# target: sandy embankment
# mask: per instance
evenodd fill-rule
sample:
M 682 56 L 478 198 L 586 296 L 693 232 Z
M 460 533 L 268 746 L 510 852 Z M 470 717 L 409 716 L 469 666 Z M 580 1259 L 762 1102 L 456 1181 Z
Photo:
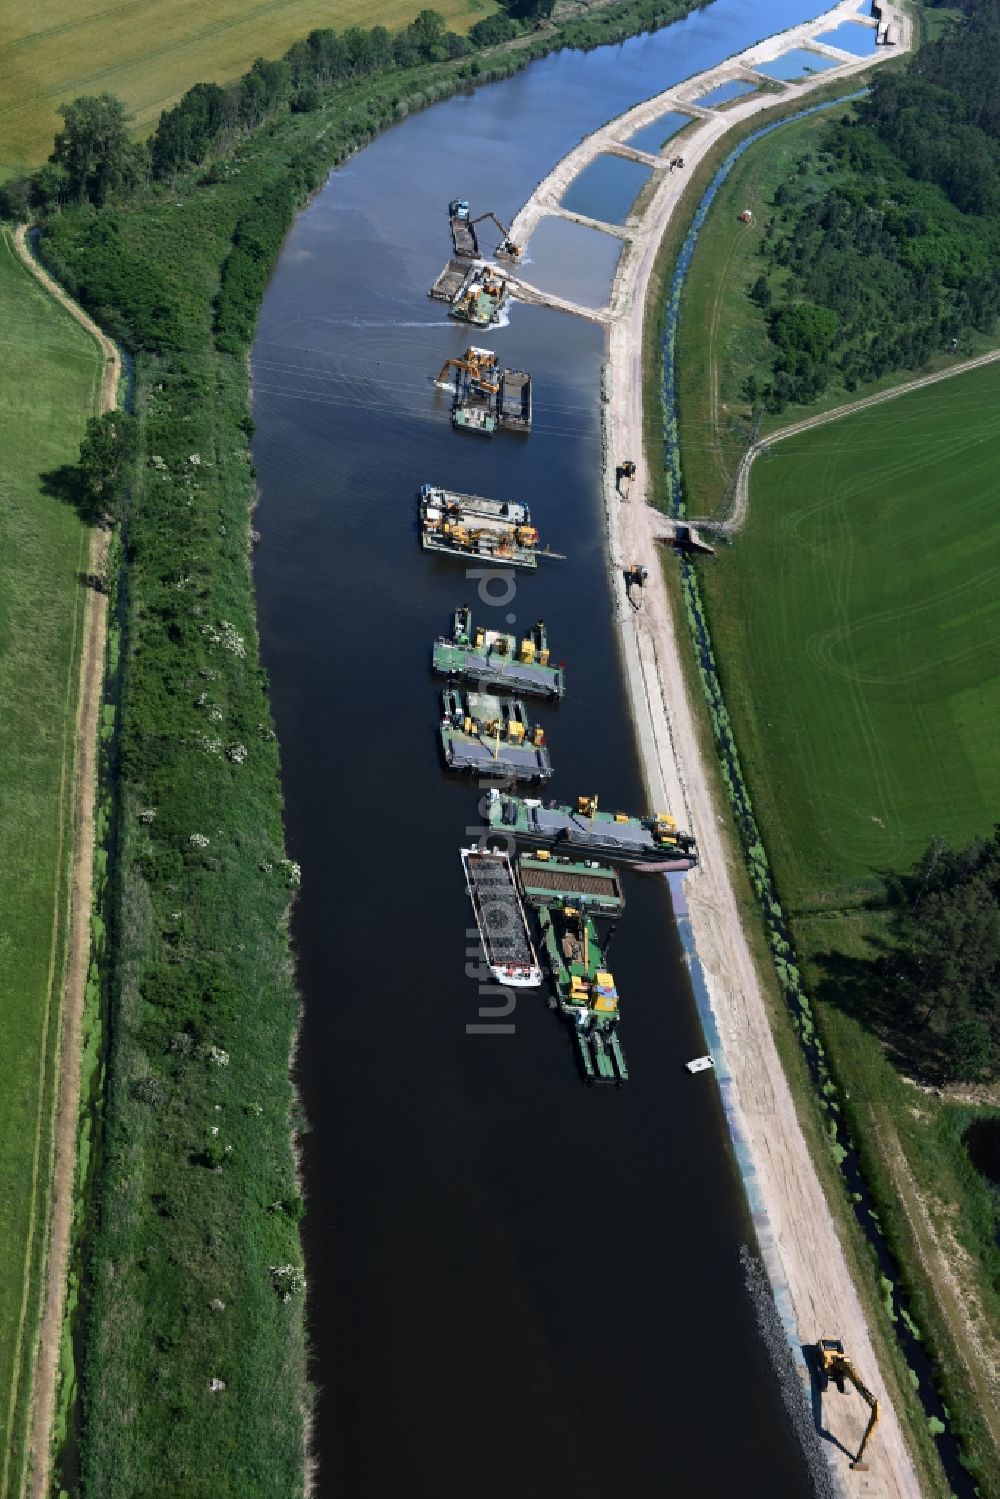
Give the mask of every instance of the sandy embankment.
M 773 93 L 748 98 L 721 112 L 698 111 L 701 121 L 687 130 L 678 146 L 687 168 L 671 173 L 657 157 L 660 175 L 640 221 L 630 226 L 608 307 L 596 312 L 529 289 L 528 296 L 601 321 L 610 331 L 604 414 L 604 483 L 609 563 L 622 647 L 650 806 L 674 808 L 697 835 L 702 862 L 685 882 L 691 926 L 720 1042 L 718 1062 L 727 1116 L 740 1150 L 764 1260 L 793 1343 L 810 1344 L 823 1336 L 838 1336 L 872 1384 L 881 1387 L 868 1327 L 801 1129 L 771 1033 L 762 989 L 742 924 L 710 784 L 714 773 L 702 760 L 664 580 L 656 561 L 655 533 L 663 530 L 663 517 L 644 503 L 647 479 L 643 450 L 642 387 L 643 322 L 648 288 L 659 244 L 693 168 L 732 127 L 779 102 Z M 596 131 L 566 156 L 542 183 L 512 225 L 512 238 L 524 245 L 540 218 L 554 210 L 569 183 L 585 164 L 663 112 L 683 105 L 726 79 L 753 76 L 749 66 L 802 44 L 857 12 L 857 0 L 845 0 L 821 19 L 798 26 L 670 90 Z M 840 1447 L 824 1444 L 843 1491 L 873 1499 L 900 1499 L 920 1492 L 896 1412 L 886 1400 L 867 1473 L 852 1472 Z M 837 67 L 784 90 L 780 102 L 865 69 L 911 44 L 908 16 L 883 10 L 900 27 L 901 45 L 862 60 L 843 52 Z M 859 1400 L 836 1397 L 823 1413 L 847 1449 L 857 1448 L 866 1415 Z M 642 608 L 634 611 L 625 592 L 622 569 L 636 559 L 650 567 Z M 616 493 L 615 464 L 626 456 L 637 463 L 637 473 L 625 500 Z

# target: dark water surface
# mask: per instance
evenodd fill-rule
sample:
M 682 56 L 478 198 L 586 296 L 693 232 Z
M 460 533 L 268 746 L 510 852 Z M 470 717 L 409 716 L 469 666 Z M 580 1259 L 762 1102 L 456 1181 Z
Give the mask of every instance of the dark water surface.
M 567 1034 L 536 992 L 518 1000 L 512 1035 L 468 1034 L 480 997 L 463 970 L 468 912 L 457 852 L 467 828 L 477 826 L 475 791 L 444 779 L 436 755 L 437 686 L 427 670 L 431 643 L 465 599 L 491 624 L 547 618 L 556 657 L 569 662 L 569 696 L 557 710 L 543 709 L 561 799 L 597 789 L 606 804 L 644 809 L 604 579 L 598 410 L 602 331 L 544 308 L 515 307 L 509 327 L 476 337 L 535 375 L 535 430 L 528 439 L 455 435 L 433 374 L 470 340 L 424 293 L 447 256 L 446 201 L 458 194 L 508 220 L 541 178 L 580 136 L 627 106 L 822 8 L 819 0 L 723 0 L 668 31 L 596 53 L 552 56 L 507 82 L 443 104 L 392 129 L 332 177 L 292 231 L 266 298 L 253 360 L 261 541 L 255 562 L 262 640 L 282 749 L 290 851 L 304 871 L 293 927 L 306 1010 L 298 1070 L 311 1129 L 303 1160 L 310 1211 L 305 1222 L 320 1494 L 345 1499 L 639 1499 L 666 1494 L 796 1496 L 809 1492 L 805 1467 L 787 1426 L 744 1289 L 737 1248 L 751 1233 L 713 1082 L 685 1075 L 681 1062 L 703 1049 L 663 889 L 634 876 L 612 956 L 632 1080 L 625 1090 L 586 1090 L 578 1080 Z M 459 566 L 424 557 L 416 544 L 414 491 L 422 480 L 529 501 L 545 540 L 570 559 L 520 579 L 507 607 L 486 611 Z

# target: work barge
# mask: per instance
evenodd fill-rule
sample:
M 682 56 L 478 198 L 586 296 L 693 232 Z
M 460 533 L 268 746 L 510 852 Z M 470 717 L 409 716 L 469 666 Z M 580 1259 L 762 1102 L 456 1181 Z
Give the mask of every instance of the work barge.
M 465 560 L 472 559 L 501 562 L 505 567 L 535 570 L 539 557 L 563 561 L 561 554 L 538 547 L 538 532 L 532 523 L 529 506 L 517 501 L 503 501 L 448 490 L 427 483 L 418 490 L 418 508 L 421 544 L 425 550 Z
M 500 367 L 496 352 L 470 345 L 462 357 L 450 357 L 443 362 L 435 383 L 453 387 L 452 423 L 456 430 L 492 437 L 500 429 L 526 434 L 530 432 L 533 418 L 531 375 L 524 371 Z
M 454 611 L 451 637 L 439 637 L 432 647 L 432 668 L 436 673 L 459 680 L 510 690 L 521 695 L 541 698 L 555 702 L 563 698 L 565 691 L 565 670 L 563 665 L 551 663 L 548 637 L 544 620 L 538 620 L 519 640 L 516 635 L 473 624 L 470 606 L 464 605 Z
M 478 263 L 470 267 L 464 260 L 452 259 L 445 266 L 428 293 L 429 297 L 449 304 L 449 316 L 477 327 L 484 328 L 498 323 L 508 298 L 509 290 L 507 280 L 495 270 Z
M 542 727 L 528 723 L 523 704 L 517 699 L 503 698 L 484 692 L 465 692 L 451 686 L 442 693 L 442 716 L 440 735 L 443 759 L 447 769 L 487 778 L 544 783 L 552 777 L 553 769 Z
M 596 796 L 580 796 L 576 808 L 531 798 L 521 798 L 495 788 L 486 793 L 486 818 L 490 829 L 524 843 L 552 850 L 606 859 L 611 862 L 629 865 L 641 872 L 685 872 L 696 866 L 698 856 L 694 836 L 679 829 L 675 819 L 665 812 L 640 818 L 626 813 L 600 810 Z
M 625 898 L 617 871 L 590 861 L 580 862 L 541 851 L 535 855 L 521 854 L 517 870 L 525 904 L 536 915 L 539 931 L 539 946 L 555 992 L 553 1002 L 570 1024 L 581 1071 L 588 1082 L 624 1084 L 628 1079 L 628 1068 L 618 1032 L 619 998 L 613 975 L 607 966 L 607 954 L 617 921 L 624 910 Z

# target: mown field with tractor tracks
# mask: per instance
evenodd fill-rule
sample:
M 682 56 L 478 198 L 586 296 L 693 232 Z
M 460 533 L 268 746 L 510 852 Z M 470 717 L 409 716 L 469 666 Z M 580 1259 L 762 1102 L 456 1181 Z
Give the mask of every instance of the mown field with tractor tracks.
M 109 92 L 123 99 L 141 136 L 154 127 L 160 114 L 196 82 L 232 82 L 258 57 L 275 58 L 314 28 L 383 25 L 394 31 L 408 24 L 422 8 L 419 0 L 331 0 L 216 0 L 208 7 L 199 0 L 163 0 L 154 7 L 128 0 L 102 6 L 94 0 L 57 0 L 43 7 L 26 0 L 10 0 L 4 7 L 0 52 L 0 179 L 46 159 L 58 124 L 57 106 L 81 95 Z M 489 0 L 436 0 L 435 7 L 452 29 L 461 32 L 496 8 Z

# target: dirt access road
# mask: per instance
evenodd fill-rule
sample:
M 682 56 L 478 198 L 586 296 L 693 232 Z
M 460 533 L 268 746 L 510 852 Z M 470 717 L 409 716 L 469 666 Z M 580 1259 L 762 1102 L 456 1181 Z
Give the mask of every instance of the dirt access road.
M 900 26 L 901 47 L 881 50 L 874 59 L 838 54 L 838 66 L 776 94 L 753 95 L 723 111 L 692 110 L 699 118 L 683 135 L 684 171 L 671 172 L 657 157 L 658 179 L 629 235 L 606 309 L 586 309 L 528 288 L 530 300 L 547 301 L 598 320 L 610 329 L 604 417 L 604 487 L 610 574 L 633 712 L 650 806 L 672 808 L 697 834 L 701 864 L 685 881 L 692 928 L 718 1028 L 727 1075 L 725 1101 L 730 1123 L 750 1152 L 760 1246 L 779 1306 L 788 1313 L 793 1341 L 806 1346 L 825 1336 L 839 1336 L 867 1380 L 882 1389 L 867 1323 L 807 1147 L 771 1033 L 761 982 L 744 932 L 712 788 L 714 770 L 703 761 L 669 601 L 653 538 L 664 518 L 644 503 L 648 477 L 643 452 L 642 353 L 646 300 L 659 244 L 684 192 L 689 171 L 734 126 L 780 102 L 864 69 L 912 44 L 908 16 L 883 5 L 883 18 Z M 541 184 L 512 225 L 511 236 L 522 245 L 584 165 L 666 110 L 684 106 L 729 78 L 754 78 L 753 63 L 768 60 L 857 14 L 856 0 L 846 0 L 819 20 L 796 27 L 632 110 L 580 143 Z M 867 1413 L 860 1403 L 835 1395 L 824 1403 L 823 1417 L 836 1441 L 824 1444 L 838 1488 L 866 1499 L 902 1499 L 920 1491 L 897 1413 L 886 1399 L 868 1473 L 850 1471 L 847 1456 L 860 1442 Z M 622 569 L 637 558 L 650 567 L 642 607 L 634 610 L 626 593 Z M 638 469 L 625 499 L 616 490 L 615 464 L 628 456 Z
M 824 413 L 803 419 L 768 435 L 750 447 L 741 460 L 734 492 L 734 502 L 731 516 L 715 529 L 730 533 L 739 530 L 746 521 L 749 508 L 749 482 L 751 468 L 756 457 L 779 441 L 854 414 L 867 408 L 885 403 L 910 392 L 951 378 L 1000 360 L 1000 350 L 993 350 L 949 367 L 903 383 Z
M 81 1032 L 89 960 L 97 778 L 98 731 L 107 625 L 107 598 L 90 588 L 86 593 L 77 712 L 74 778 L 73 842 L 67 951 L 61 1003 L 56 1108 L 53 1135 L 51 1211 L 44 1276 L 44 1300 L 39 1326 L 32 1392 L 28 1493 L 35 1499 L 45 1499 L 50 1489 L 51 1436 L 72 1226 L 80 1096 Z M 122 365 L 117 348 L 34 259 L 28 246 L 25 225 L 14 234 L 17 251 L 24 264 L 49 293 L 95 338 L 106 359 L 98 400 L 98 414 L 115 408 Z M 95 528 L 90 539 L 90 573 L 104 576 L 109 537 L 105 529 Z

